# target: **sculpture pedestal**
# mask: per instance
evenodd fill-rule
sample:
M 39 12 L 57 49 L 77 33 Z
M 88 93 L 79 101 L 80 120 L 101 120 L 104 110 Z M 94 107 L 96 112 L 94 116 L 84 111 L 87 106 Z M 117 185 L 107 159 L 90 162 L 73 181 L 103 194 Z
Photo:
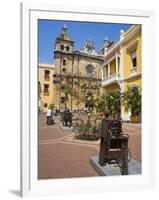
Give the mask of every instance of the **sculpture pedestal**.
M 73 127 L 66 126 L 60 125 L 58 126 L 64 131 L 72 131 Z
M 98 162 L 98 156 L 94 156 L 90 158 L 90 163 L 91 165 L 100 176 L 110 176 L 121 175 L 120 167 L 115 163 L 112 162 L 111 164 L 107 164 L 103 166 L 101 166 Z M 130 162 L 128 162 L 128 175 L 134 175 L 139 174 L 140 176 L 141 172 L 141 163 L 133 159 L 132 158 Z

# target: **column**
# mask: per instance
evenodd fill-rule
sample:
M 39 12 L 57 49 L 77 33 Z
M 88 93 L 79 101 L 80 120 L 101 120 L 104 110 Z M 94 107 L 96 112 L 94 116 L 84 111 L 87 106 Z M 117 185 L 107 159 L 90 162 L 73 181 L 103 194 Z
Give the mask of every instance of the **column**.
M 107 79 L 106 78 L 106 69 L 104 65 L 103 67 L 103 71 L 102 69 L 103 73 L 103 80 Z
M 110 76 L 110 63 L 108 63 L 108 79 Z
M 118 56 L 116 52 L 116 75 L 118 72 Z

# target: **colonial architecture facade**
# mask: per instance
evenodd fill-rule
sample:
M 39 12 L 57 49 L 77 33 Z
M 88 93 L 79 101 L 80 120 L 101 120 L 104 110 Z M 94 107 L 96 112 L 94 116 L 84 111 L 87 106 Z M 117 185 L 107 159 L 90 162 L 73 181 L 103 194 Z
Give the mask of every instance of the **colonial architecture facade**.
M 64 25 L 60 34 L 56 39 L 55 43 L 54 54 L 54 63 L 55 67 L 54 80 L 55 96 L 54 103 L 58 110 L 63 110 L 68 107 L 71 110 L 83 110 L 85 107 L 85 103 L 80 100 L 80 97 L 85 96 L 89 93 L 91 93 L 95 96 L 100 94 L 101 86 L 102 71 L 103 57 L 102 53 L 97 53 L 93 43 L 90 39 L 84 43 L 84 47 L 80 50 L 74 50 L 74 42 L 69 35 L 67 27 Z M 77 96 L 76 97 L 66 93 L 63 89 L 66 84 L 69 84 L 69 87 L 71 87 L 72 91 L 76 92 Z
M 142 39 L 141 26 L 139 25 L 132 25 L 126 32 L 122 31 L 120 33 L 120 38 L 109 47 L 104 49 L 105 55 L 104 59 L 104 63 L 102 66 L 102 88 L 106 91 L 111 91 L 118 90 L 121 92 L 123 92 L 127 90 L 129 85 L 130 86 L 137 86 L 141 87 L 142 85 Z M 125 111 L 124 107 L 122 105 L 121 108 L 121 116 L 123 120 L 129 120 L 130 118 L 130 113 Z
M 67 108 L 71 110 L 82 110 L 86 107 L 85 102 L 81 101 L 81 97 L 84 97 L 91 93 L 95 96 L 100 94 L 101 90 L 102 69 L 104 48 L 98 53 L 97 53 L 94 45 L 91 39 L 86 41 L 83 48 L 79 50 L 74 50 L 74 42 L 68 33 L 68 29 L 65 24 L 62 28 L 61 33 L 57 37 L 55 41 L 54 52 L 54 65 L 43 64 L 39 64 L 39 105 L 44 112 L 50 104 L 55 104 L 55 109 L 61 111 Z M 69 84 L 72 90 L 72 91 L 76 92 L 77 96 L 76 97 L 70 94 L 66 94 L 66 92 L 63 87 Z
M 133 85 L 141 87 L 142 83 L 142 34 L 140 25 L 132 25 L 126 32 L 122 31 L 120 33 L 120 38 L 116 41 L 112 43 L 105 37 L 103 47 L 99 52 L 97 52 L 93 43 L 90 39 L 86 41 L 82 49 L 78 50 L 74 49 L 74 42 L 68 33 L 68 28 L 64 25 L 62 28 L 61 33 L 56 37 L 54 48 L 54 64 L 39 64 L 39 107 L 45 112 L 50 105 L 54 103 L 55 109 L 61 111 L 68 107 L 71 110 L 82 110 L 86 107 L 85 102 L 81 101 L 81 97 L 84 97 L 91 93 L 95 96 L 102 94 L 105 91 L 113 91 L 118 90 L 122 92 L 126 91 L 128 87 Z M 130 113 L 125 111 L 124 107 L 121 105 L 121 116 L 123 120 L 130 120 Z M 76 97 L 66 92 L 64 89 L 67 84 L 70 89 L 78 94 Z

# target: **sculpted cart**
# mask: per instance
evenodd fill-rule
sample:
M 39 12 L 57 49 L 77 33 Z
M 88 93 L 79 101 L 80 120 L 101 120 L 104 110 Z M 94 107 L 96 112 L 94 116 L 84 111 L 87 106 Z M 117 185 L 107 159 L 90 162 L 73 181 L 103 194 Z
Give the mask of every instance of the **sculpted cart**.
M 101 166 L 114 162 L 116 162 L 120 167 L 122 176 L 123 175 L 128 175 L 128 136 L 127 134 L 123 134 L 122 129 L 121 121 L 117 120 L 104 119 L 102 120 L 101 135 L 100 149 L 99 156 L 99 161 L 98 161 Z
M 62 120 L 63 122 L 63 126 L 67 126 L 71 127 L 72 125 L 72 113 L 68 110 L 70 109 L 68 109 L 64 111 L 63 114 Z

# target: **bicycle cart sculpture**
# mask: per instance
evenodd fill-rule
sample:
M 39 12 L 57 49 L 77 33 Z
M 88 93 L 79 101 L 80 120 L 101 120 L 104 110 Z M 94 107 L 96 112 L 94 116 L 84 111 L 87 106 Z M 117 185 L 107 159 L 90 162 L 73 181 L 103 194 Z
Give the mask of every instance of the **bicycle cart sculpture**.
M 122 125 L 120 120 L 103 119 L 102 121 L 101 132 L 101 136 L 100 134 L 101 139 L 100 143 L 99 162 L 99 163 L 102 167 L 104 165 L 115 161 L 120 167 L 122 176 L 123 175 L 127 175 L 128 173 L 128 138 L 129 138 L 127 134 L 123 134 L 122 129 Z
M 67 126 L 71 127 L 72 125 L 72 116 L 73 116 L 71 112 L 70 113 L 69 109 L 68 109 L 64 111 L 63 114 L 62 120 L 63 122 L 63 126 Z

